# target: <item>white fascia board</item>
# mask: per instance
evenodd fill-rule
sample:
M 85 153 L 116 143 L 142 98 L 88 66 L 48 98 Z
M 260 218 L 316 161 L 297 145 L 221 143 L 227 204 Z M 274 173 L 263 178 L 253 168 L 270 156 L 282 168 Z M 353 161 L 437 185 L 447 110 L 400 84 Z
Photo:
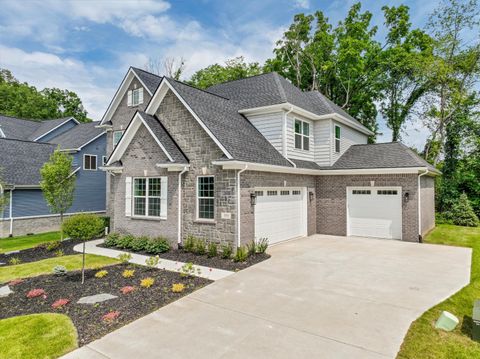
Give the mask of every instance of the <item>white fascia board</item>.
M 6 137 L 2 129 L 1 128 L 0 126 L 0 137 L 2 138 L 6 138 Z
M 292 168 L 281 166 L 255 163 L 238 161 L 212 161 L 212 164 L 222 166 L 223 169 L 242 169 L 248 164 L 248 170 L 255 171 L 269 172 L 286 173 L 298 174 L 317 175 L 352 175 L 375 174 L 417 174 L 421 171 L 425 171 L 426 167 L 396 168 L 383 168 L 361 169 L 330 170 L 320 170 L 301 168 Z
M 58 128 L 62 126 L 66 123 L 72 120 L 78 125 L 79 123 L 80 122 L 73 117 L 69 117 L 64 121 L 50 130 L 45 133 L 44 133 L 38 137 L 33 140 L 33 142 L 35 142 L 39 140 L 44 137 Z
M 179 172 L 184 170 L 187 171 L 189 170 L 190 166 L 189 164 L 184 164 L 178 163 L 174 164 L 162 163 L 158 163 L 157 162 L 156 167 L 161 168 L 166 168 L 168 172 Z
M 79 151 L 84 147 L 93 142 L 102 136 L 106 134 L 106 132 L 103 132 L 101 133 L 90 140 L 82 145 L 77 149 Z
M 117 173 L 121 173 L 123 171 L 123 167 L 107 166 L 101 166 L 97 168 L 101 169 L 99 170 L 105 171 Z
M 137 79 L 150 96 L 152 96 L 152 94 L 132 68 L 130 67 L 122 82 L 117 90 L 102 119 L 99 126 L 103 126 L 104 122 L 110 121 L 121 100 L 122 100 L 130 84 L 134 77 L 138 78 Z
M 149 104 L 145 111 L 147 114 L 154 115 L 158 109 L 165 96 L 169 89 L 174 93 L 176 97 L 180 100 L 185 107 L 210 137 L 222 151 L 228 159 L 233 159 L 233 157 L 226 149 L 223 145 L 214 135 L 201 119 L 197 115 L 191 108 L 188 104 L 173 87 L 165 77 L 164 77 L 161 82 Z
M 334 119 L 337 121 L 347 125 L 365 134 L 370 135 L 374 135 L 374 133 L 363 126 L 341 115 L 336 113 L 332 113 L 323 115 L 318 115 L 294 105 L 289 103 L 283 103 L 279 104 L 239 110 L 239 113 L 247 116 L 252 115 L 266 114 L 275 111 L 283 110 L 286 111 L 292 109 L 292 112 L 301 115 L 306 118 L 311 120 L 315 120 Z
M 128 126 L 127 129 L 112 153 L 105 167 L 108 167 L 112 163 L 119 160 L 123 155 L 134 136 L 138 130 L 141 124 L 145 124 L 144 125 L 162 150 L 170 161 L 174 162 L 170 154 L 169 154 L 150 128 L 139 112 L 137 112 Z

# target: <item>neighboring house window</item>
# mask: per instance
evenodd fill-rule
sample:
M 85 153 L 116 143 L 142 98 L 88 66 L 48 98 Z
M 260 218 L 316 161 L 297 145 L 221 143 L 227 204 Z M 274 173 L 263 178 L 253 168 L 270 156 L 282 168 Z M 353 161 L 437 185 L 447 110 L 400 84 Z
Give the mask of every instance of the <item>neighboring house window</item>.
M 201 176 L 197 178 L 197 218 L 199 219 L 214 220 L 214 200 L 215 202 L 214 193 L 214 176 Z
M 295 147 L 296 149 L 309 150 L 309 123 L 299 120 L 295 119 L 295 123 L 294 127 L 295 133 Z
M 115 148 L 119 142 L 121 138 L 123 135 L 124 131 L 114 131 L 113 134 L 113 147 Z
M 162 200 L 161 195 L 161 178 L 134 178 L 133 204 L 134 210 L 133 212 L 134 216 L 156 217 L 160 217 L 161 213 L 161 204 Z
M 340 148 L 341 142 L 340 143 L 341 134 L 341 130 L 340 126 L 336 125 L 335 126 L 335 152 L 338 153 L 340 152 Z
M 127 105 L 130 106 L 137 106 L 143 103 L 143 88 L 139 88 L 137 89 L 136 89 L 128 91 L 127 98 Z
M 97 170 L 97 156 L 95 155 L 91 155 L 85 154 L 83 158 L 84 159 L 83 164 L 83 169 L 86 170 Z

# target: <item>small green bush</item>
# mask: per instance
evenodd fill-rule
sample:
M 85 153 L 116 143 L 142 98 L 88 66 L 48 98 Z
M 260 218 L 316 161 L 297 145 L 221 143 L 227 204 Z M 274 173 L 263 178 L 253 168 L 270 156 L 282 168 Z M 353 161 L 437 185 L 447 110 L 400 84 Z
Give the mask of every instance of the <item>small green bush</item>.
M 60 242 L 56 241 L 52 241 L 54 242 L 48 242 L 45 247 L 47 251 L 53 251 L 60 247 Z
M 187 252 L 193 252 L 195 247 L 196 242 L 196 238 L 194 236 L 190 235 L 188 235 L 185 239 L 183 245 L 183 249 Z
M 246 244 L 246 249 L 248 256 L 254 256 L 256 253 L 256 245 L 254 240 L 253 240 Z
M 256 253 L 265 253 L 268 247 L 268 238 L 261 238 L 256 242 L 255 246 L 256 250 Z
M 194 250 L 193 252 L 198 255 L 204 255 L 206 252 L 206 243 L 204 239 L 197 238 L 195 242 Z
M 156 268 L 160 261 L 159 262 L 159 257 L 157 254 L 156 256 L 148 257 L 145 261 L 146 266 L 148 266 L 150 268 Z
M 217 256 L 217 244 L 212 242 L 210 242 L 207 247 L 207 256 L 211 258 Z
M 132 244 L 135 239 L 135 237 L 134 236 L 130 234 L 125 234 L 127 235 L 122 236 L 118 239 L 117 244 L 116 246 L 123 249 L 131 249 Z
M 221 252 L 221 257 L 224 259 L 230 259 L 232 255 L 233 249 L 232 251 L 232 246 L 229 244 L 224 244 L 221 246 L 222 254 Z
M 149 237 L 145 236 L 139 236 L 141 237 L 136 237 L 132 242 L 130 246 L 130 248 L 134 251 L 142 251 L 146 250 L 147 246 L 149 242 Z
M 158 254 L 166 252 L 170 250 L 170 244 L 166 238 L 162 237 L 158 237 L 154 238 L 150 238 L 148 242 L 145 249 L 147 253 L 152 254 Z
M 58 265 L 54 267 L 52 271 L 55 276 L 63 276 L 67 274 L 67 268 L 65 266 L 61 265 Z
M 96 214 L 80 213 L 82 214 L 72 215 L 65 219 L 62 225 L 63 231 L 67 236 L 75 240 L 82 241 L 87 241 L 93 239 L 99 235 L 103 232 L 103 221 Z
M 17 265 L 22 263 L 21 259 L 17 257 L 13 257 L 9 259 L 8 262 L 11 265 Z
M 120 261 L 120 262 L 124 263 L 128 263 L 132 258 L 132 254 L 128 253 L 122 253 L 117 256 L 117 257 Z
M 112 232 L 107 235 L 105 241 L 104 240 L 104 245 L 108 247 L 116 247 L 118 242 L 121 237 L 121 235 L 120 234 L 116 232 Z
M 242 246 L 240 247 L 238 247 L 236 252 L 233 258 L 235 262 L 245 262 L 248 257 L 248 251 L 246 247 Z
M 453 204 L 452 208 L 445 214 L 446 219 L 452 221 L 454 225 L 473 227 L 477 227 L 479 224 L 479 220 L 474 211 L 469 200 L 467 195 L 464 193 L 462 193 L 459 198 L 457 202 Z
M 54 254 L 56 257 L 60 257 L 64 256 L 64 251 L 61 249 L 59 249 L 55 251 Z

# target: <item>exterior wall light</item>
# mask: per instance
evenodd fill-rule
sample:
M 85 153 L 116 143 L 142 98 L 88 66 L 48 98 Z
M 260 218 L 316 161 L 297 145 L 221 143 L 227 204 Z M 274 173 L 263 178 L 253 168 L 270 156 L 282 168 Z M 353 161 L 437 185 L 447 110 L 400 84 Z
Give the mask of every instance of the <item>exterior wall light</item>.
M 256 197 L 257 197 L 255 193 L 251 193 L 250 196 L 251 205 L 254 206 L 256 205 Z
M 404 197 L 404 201 L 406 204 L 409 200 L 410 195 L 409 192 L 405 192 Z
M 309 201 L 312 202 L 314 198 L 314 193 L 315 192 L 311 191 L 309 193 Z

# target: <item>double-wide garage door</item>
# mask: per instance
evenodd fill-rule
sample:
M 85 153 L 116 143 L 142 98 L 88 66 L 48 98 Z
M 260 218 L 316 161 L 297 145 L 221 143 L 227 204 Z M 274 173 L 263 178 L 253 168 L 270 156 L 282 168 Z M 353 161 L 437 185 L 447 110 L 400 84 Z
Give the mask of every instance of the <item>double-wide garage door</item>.
M 307 213 L 306 188 L 294 188 L 282 187 L 280 188 L 257 188 L 255 192 L 256 194 L 255 217 L 255 235 L 256 239 L 267 238 L 270 244 L 296 237 L 307 235 Z
M 402 192 L 400 187 L 347 187 L 347 235 L 352 236 L 374 237 L 379 238 L 402 239 Z

